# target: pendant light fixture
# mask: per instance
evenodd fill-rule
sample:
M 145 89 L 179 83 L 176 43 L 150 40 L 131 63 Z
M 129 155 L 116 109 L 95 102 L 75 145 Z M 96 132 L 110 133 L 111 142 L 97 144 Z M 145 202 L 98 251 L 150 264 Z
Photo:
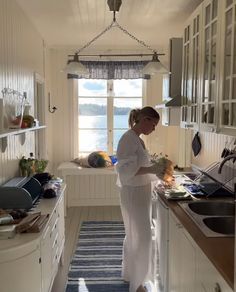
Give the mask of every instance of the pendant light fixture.
M 67 66 L 65 67 L 63 71 L 68 74 L 75 74 L 83 76 L 88 76 L 89 74 L 89 72 L 87 68 L 79 61 L 79 57 L 78 53 L 75 53 L 72 60 L 68 60 Z
M 130 33 L 117 22 L 115 15 L 119 10 L 123 0 L 106 0 L 109 7 L 110 11 L 113 11 L 113 18 L 112 23 L 96 36 L 82 47 L 76 51 L 74 55 L 69 55 L 69 58 L 73 57 L 73 59 L 69 59 L 66 66 L 63 71 L 69 74 L 76 74 L 80 76 L 88 76 L 89 72 L 87 68 L 80 62 L 79 57 L 94 57 L 96 56 L 100 58 L 105 57 L 132 57 L 141 56 L 143 59 L 143 56 L 152 56 L 152 60 L 145 60 L 149 61 L 143 69 L 143 74 L 147 74 L 151 75 L 156 74 L 166 74 L 170 73 L 168 69 L 163 66 L 158 57 L 165 54 L 156 53 L 158 52 L 153 49 L 143 41 L 139 39 Z M 111 54 L 87 55 L 81 54 L 82 51 L 90 46 L 94 42 L 111 29 L 114 27 L 117 28 L 144 47 L 148 50 L 152 52 L 139 54 Z
M 165 68 L 158 58 L 158 55 L 155 51 L 152 58 L 152 61 L 148 62 L 144 68 L 143 69 L 143 74 L 147 74 L 151 75 L 158 74 L 170 74 L 170 73 L 167 68 Z

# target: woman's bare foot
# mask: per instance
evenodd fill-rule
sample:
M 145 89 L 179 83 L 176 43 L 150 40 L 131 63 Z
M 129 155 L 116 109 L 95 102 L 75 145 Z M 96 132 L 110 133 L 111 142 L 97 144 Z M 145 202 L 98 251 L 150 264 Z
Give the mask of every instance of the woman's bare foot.
M 144 287 L 143 285 L 140 285 L 136 291 L 137 292 L 147 292 L 147 291 Z

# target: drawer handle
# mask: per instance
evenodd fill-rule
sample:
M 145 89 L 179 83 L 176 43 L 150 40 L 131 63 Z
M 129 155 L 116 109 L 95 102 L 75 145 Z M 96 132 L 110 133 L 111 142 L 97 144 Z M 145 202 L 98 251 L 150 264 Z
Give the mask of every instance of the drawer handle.
M 222 292 L 220 285 L 217 283 L 216 283 L 214 288 L 214 292 Z

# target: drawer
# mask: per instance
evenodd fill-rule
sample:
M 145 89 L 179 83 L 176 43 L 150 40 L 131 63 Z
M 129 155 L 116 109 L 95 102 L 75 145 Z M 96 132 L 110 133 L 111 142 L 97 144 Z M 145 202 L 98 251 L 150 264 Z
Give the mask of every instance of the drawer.
M 51 230 L 50 236 L 52 244 L 54 241 L 55 237 L 58 233 L 58 220 L 59 222 L 58 218 L 57 218 L 54 223 L 54 225 L 52 225 Z
M 50 224 L 53 225 L 54 225 L 55 222 L 59 215 L 58 212 L 57 208 L 56 207 L 53 212 L 50 220 Z
M 53 260 L 57 252 L 58 248 L 58 233 L 57 233 L 53 242 L 52 243 L 52 258 Z

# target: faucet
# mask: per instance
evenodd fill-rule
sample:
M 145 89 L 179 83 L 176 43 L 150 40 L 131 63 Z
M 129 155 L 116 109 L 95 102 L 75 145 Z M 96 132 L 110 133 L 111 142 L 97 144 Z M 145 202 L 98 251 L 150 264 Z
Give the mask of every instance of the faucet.
M 224 159 L 221 163 L 219 167 L 218 172 L 220 174 L 224 165 L 227 161 L 231 159 L 235 159 L 236 161 L 236 153 L 229 155 L 225 158 Z
M 224 159 L 221 163 L 219 167 L 218 172 L 220 174 L 222 170 L 222 168 L 227 161 L 233 159 L 233 162 L 235 162 L 236 158 L 236 153 L 229 155 L 225 158 Z M 234 193 L 236 196 L 236 181 L 234 184 Z

